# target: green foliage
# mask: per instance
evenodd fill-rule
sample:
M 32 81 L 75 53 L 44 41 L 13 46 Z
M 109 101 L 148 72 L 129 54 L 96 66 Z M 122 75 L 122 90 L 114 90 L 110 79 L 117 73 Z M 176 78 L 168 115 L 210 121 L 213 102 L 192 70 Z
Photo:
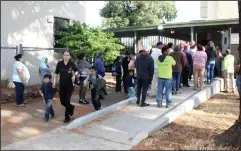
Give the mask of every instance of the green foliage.
M 176 18 L 177 11 L 173 3 L 174 2 L 166 1 L 108 1 L 103 9 L 102 8 L 100 14 L 103 18 L 104 16 L 104 21 L 103 26 L 109 28 L 125 27 L 130 26 L 138 26 L 153 25 L 157 25 L 161 22 L 168 21 L 170 21 Z
M 76 58 L 80 52 L 82 52 L 86 53 L 87 57 L 90 58 L 94 58 L 97 54 L 98 52 L 102 51 L 104 55 L 103 56 L 103 60 L 106 64 L 111 63 L 112 63 L 115 58 L 119 55 L 121 49 L 125 48 L 119 43 L 117 38 L 114 38 L 114 34 L 112 33 L 103 32 L 100 28 L 92 28 L 86 25 L 87 24 L 82 24 L 78 21 L 74 21 L 72 25 L 70 26 L 64 31 L 59 32 L 57 38 L 58 36 L 57 42 L 62 45 L 69 48 L 73 54 L 74 57 Z

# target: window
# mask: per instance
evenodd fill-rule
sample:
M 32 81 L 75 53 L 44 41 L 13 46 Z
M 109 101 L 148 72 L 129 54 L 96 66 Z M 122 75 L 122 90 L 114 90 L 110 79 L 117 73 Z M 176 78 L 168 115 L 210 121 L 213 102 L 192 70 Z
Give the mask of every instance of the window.
M 227 44 L 227 37 L 225 37 L 224 40 L 224 44 Z
M 58 38 L 59 38 L 58 36 L 58 32 L 66 30 L 69 26 L 70 22 L 70 20 L 65 18 L 55 17 L 54 18 L 54 28 L 53 26 L 54 30 L 53 28 L 54 32 L 54 48 L 62 48 L 63 46 L 57 43 Z

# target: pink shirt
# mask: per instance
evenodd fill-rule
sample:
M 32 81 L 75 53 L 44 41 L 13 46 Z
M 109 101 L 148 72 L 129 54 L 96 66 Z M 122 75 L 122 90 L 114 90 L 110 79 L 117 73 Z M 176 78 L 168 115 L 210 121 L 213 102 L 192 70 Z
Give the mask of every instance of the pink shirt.
M 202 51 L 197 51 L 193 54 L 192 59 L 193 57 L 193 64 L 196 65 L 200 65 L 201 67 L 205 67 L 207 59 L 207 55 L 206 52 Z

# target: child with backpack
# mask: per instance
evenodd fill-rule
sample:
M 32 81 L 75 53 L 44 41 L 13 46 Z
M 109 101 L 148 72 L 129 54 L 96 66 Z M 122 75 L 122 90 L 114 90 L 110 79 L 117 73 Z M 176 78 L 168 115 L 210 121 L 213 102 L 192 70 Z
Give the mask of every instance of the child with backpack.
M 40 90 L 40 95 L 43 97 L 46 108 L 45 106 L 45 120 L 46 122 L 49 120 L 49 116 L 50 114 L 53 119 L 55 115 L 52 105 L 52 103 L 54 95 L 54 89 L 52 87 L 53 83 L 50 81 L 52 77 L 50 74 L 46 74 L 45 76 L 44 74 L 44 80 Z
M 101 108 L 101 104 L 100 99 L 105 97 L 102 95 L 106 95 L 106 82 L 103 78 L 103 77 L 96 73 L 95 68 L 93 65 L 90 69 L 90 73 L 86 78 L 84 81 L 84 84 L 85 86 L 90 88 L 91 90 L 91 97 L 92 103 L 95 109 L 96 110 L 100 110 Z

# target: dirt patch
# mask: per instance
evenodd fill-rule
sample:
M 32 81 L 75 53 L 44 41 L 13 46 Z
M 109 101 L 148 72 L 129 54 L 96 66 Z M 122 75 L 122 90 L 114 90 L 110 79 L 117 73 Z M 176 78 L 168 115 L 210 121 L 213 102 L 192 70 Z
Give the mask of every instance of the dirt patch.
M 134 150 L 236 150 L 238 149 L 231 146 L 227 147 L 219 146 L 215 144 L 215 136 L 216 136 L 226 130 L 233 125 L 238 118 L 239 108 L 239 102 L 237 99 L 236 101 L 237 95 L 226 94 L 224 93 L 220 93 L 215 96 L 211 99 L 202 104 L 190 112 L 183 115 L 163 129 L 157 132 L 153 135 L 149 137 L 136 146 L 131 149 Z

